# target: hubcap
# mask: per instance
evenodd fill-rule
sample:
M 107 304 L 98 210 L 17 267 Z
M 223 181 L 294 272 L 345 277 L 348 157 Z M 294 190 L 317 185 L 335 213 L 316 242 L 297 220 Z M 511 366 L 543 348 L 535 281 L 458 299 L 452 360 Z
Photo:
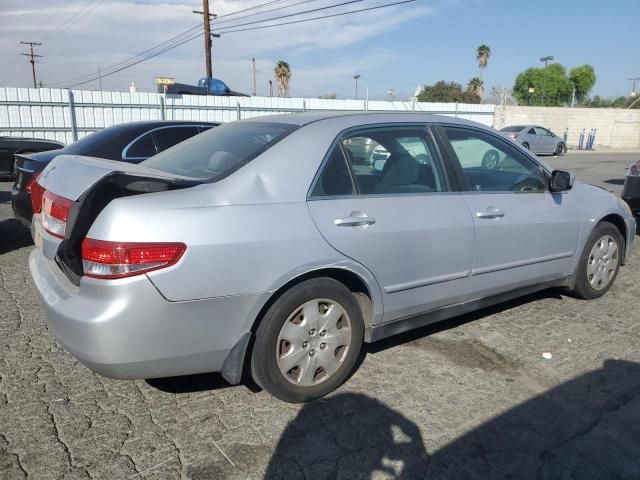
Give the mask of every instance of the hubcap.
M 591 287 L 595 290 L 602 290 L 610 283 L 618 267 L 618 246 L 615 240 L 609 235 L 605 235 L 595 243 L 590 253 L 587 266 L 587 279 Z
M 285 321 L 278 336 L 276 356 L 279 369 L 285 378 L 290 382 L 299 386 L 310 386 L 319 384 L 331 377 L 342 365 L 347 355 L 351 341 L 352 333 L 350 319 L 344 308 L 335 301 L 326 299 L 314 299 L 298 307 Z

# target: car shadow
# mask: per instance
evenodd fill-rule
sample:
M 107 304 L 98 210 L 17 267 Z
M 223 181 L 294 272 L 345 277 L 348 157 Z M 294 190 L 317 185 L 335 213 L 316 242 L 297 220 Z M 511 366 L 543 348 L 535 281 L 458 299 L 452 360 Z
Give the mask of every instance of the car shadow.
M 368 354 L 373 354 L 414 341 L 420 338 L 432 335 L 442 331 L 452 329 L 464 324 L 534 301 L 548 298 L 563 299 L 559 290 L 550 289 L 545 291 L 535 293 L 490 307 L 442 321 L 403 333 L 372 343 L 364 344 L 362 352 L 350 376 L 357 372 Z M 147 384 L 159 390 L 169 393 L 192 393 L 204 391 L 217 390 L 233 387 L 217 372 L 151 379 L 146 379 Z M 261 391 L 261 387 L 254 383 L 247 370 L 248 363 L 245 359 L 245 370 L 241 384 L 253 392 Z
M 4 203 L 12 201 L 11 200 L 11 192 L 9 191 L 0 190 L 0 203 Z
M 625 181 L 624 179 L 607 179 L 609 180 L 605 180 L 604 183 L 615 185 L 624 185 Z
M 0 255 L 28 246 L 33 244 L 30 233 L 16 218 L 11 218 L 0 221 Z
M 422 435 L 436 438 L 442 435 L 435 427 L 446 419 L 432 419 L 420 428 L 403 414 L 367 395 L 351 393 L 339 394 L 304 405 L 296 417 L 283 431 L 266 471 L 265 479 L 346 478 L 441 479 L 565 479 L 640 478 L 640 423 L 640 363 L 607 359 L 602 368 L 575 378 L 529 400 L 476 427 L 429 455 Z M 477 412 L 458 412 L 462 416 L 477 416 Z M 426 397 L 423 406 L 428 407 Z
M 387 338 L 370 344 L 365 344 L 365 349 L 368 354 L 373 354 L 435 334 L 443 331 L 452 329 L 471 322 L 512 309 L 525 304 L 544 299 L 553 299 L 562 300 L 561 290 L 557 289 L 548 289 L 521 297 L 446 320 L 441 321 L 399 334 Z

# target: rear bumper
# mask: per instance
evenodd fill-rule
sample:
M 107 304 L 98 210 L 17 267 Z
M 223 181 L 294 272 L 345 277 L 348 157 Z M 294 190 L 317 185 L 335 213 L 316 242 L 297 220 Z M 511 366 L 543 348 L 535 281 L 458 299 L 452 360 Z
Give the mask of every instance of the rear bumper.
M 38 248 L 30 254 L 29 264 L 39 300 L 52 333 L 64 348 L 93 371 L 108 377 L 125 379 L 162 377 L 216 371 L 221 371 L 228 354 L 253 324 L 251 314 L 257 309 L 262 298 L 260 294 L 235 296 L 184 302 L 170 302 L 163 298 L 145 275 L 118 280 L 100 280 L 83 277 L 79 286 L 72 285 L 54 262 L 46 258 Z

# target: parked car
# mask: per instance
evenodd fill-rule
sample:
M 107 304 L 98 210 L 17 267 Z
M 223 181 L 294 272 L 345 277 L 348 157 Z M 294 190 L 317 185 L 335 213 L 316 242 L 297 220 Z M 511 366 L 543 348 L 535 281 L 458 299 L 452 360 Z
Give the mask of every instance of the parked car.
M 628 169 L 624 184 L 622 197 L 624 200 L 635 214 L 640 214 L 640 160 L 631 165 Z
M 575 182 L 571 173 L 551 169 L 528 151 L 489 128 L 463 119 L 420 114 L 310 112 L 242 120 L 220 126 L 136 165 L 82 157 L 58 156 L 33 184 L 35 213 L 32 232 L 37 248 L 30 254 L 30 271 L 51 331 L 65 348 L 95 372 L 115 378 L 148 378 L 218 371 L 233 385 L 247 369 L 258 384 L 283 401 L 304 402 L 323 396 L 341 385 L 354 369 L 363 344 L 545 288 L 562 287 L 585 299 L 599 298 L 611 287 L 631 248 L 636 224 L 626 204 L 601 188 Z M 390 152 L 382 170 L 355 168 L 345 151 L 352 137 L 369 138 Z M 505 160 L 494 168 L 462 166 L 456 154 L 460 146 L 478 148 L 479 157 L 489 148 L 499 151 Z M 422 142 L 430 161 L 420 163 L 402 144 Z
M 17 171 L 15 167 L 15 155 L 59 149 L 64 147 L 64 144 L 56 141 L 43 139 L 11 137 L 0 136 L 0 177 L 15 177 Z
M 180 142 L 219 124 L 216 123 L 181 121 L 142 121 L 121 124 L 109 127 L 93 133 L 62 149 L 32 154 L 21 153 L 16 155 L 16 169 L 18 174 L 12 190 L 12 204 L 14 215 L 28 228 L 33 214 L 31 202 L 31 185 L 46 165 L 59 155 L 81 155 L 122 161 L 130 163 L 138 163 Z
M 565 155 L 567 148 L 563 138 L 558 136 L 551 131 L 545 128 L 533 125 L 525 126 L 509 126 L 499 129 L 504 135 L 520 143 L 525 148 L 537 154 Z

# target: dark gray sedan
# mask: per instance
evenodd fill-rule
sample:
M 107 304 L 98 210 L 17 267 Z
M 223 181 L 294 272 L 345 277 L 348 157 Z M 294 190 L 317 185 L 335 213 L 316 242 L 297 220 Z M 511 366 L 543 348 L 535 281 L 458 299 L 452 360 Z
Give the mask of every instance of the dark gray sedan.
M 502 134 L 522 144 L 522 146 L 536 154 L 563 155 L 567 151 L 564 139 L 558 136 L 548 129 L 539 126 L 531 125 L 518 125 L 516 126 L 508 126 L 499 130 Z

